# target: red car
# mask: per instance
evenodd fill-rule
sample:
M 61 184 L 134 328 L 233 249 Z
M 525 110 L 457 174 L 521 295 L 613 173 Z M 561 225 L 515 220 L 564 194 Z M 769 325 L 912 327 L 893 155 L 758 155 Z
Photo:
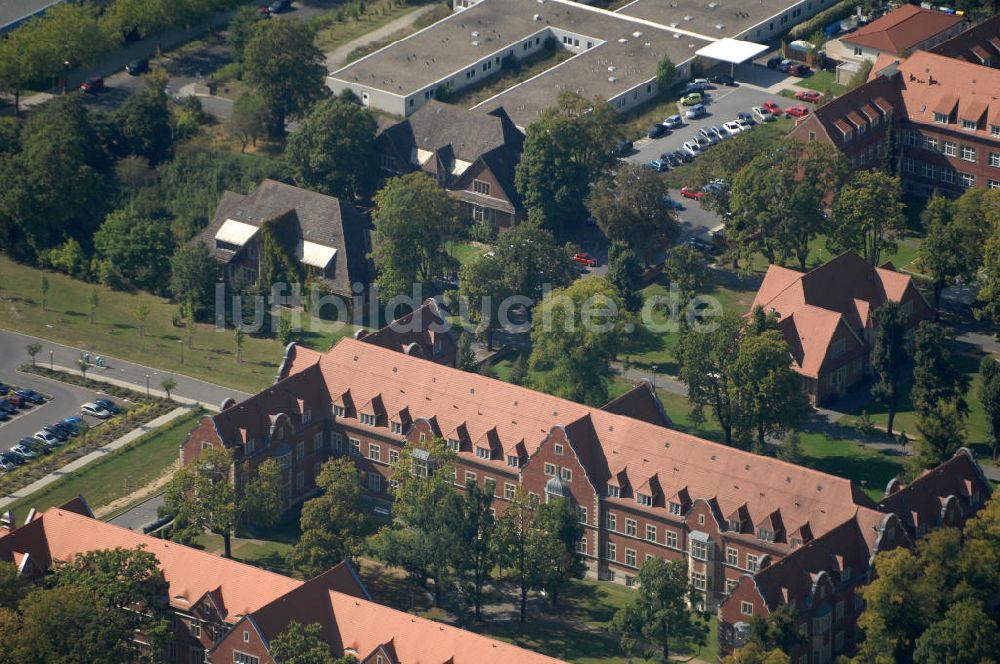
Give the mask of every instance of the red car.
M 776 103 L 772 101 L 767 101 L 762 104 L 762 107 L 768 111 L 773 115 L 777 117 L 780 117 L 782 113 L 781 107 Z
M 800 118 L 803 117 L 809 113 L 809 109 L 804 106 L 800 105 L 794 105 L 785 109 L 785 113 L 787 116 Z
M 595 267 L 599 264 L 596 258 L 585 252 L 579 252 L 581 253 L 576 253 L 572 256 L 572 260 L 578 264 L 587 267 Z
M 81 89 L 83 93 L 93 94 L 103 90 L 105 86 L 105 80 L 101 77 L 93 77 L 81 85 Z
M 797 91 L 794 96 L 797 100 L 814 103 L 818 102 L 822 97 L 822 93 L 815 91 L 810 90 L 806 91 Z
M 698 200 L 700 201 L 704 196 L 704 193 L 686 186 L 685 186 L 680 189 L 681 196 L 691 199 Z

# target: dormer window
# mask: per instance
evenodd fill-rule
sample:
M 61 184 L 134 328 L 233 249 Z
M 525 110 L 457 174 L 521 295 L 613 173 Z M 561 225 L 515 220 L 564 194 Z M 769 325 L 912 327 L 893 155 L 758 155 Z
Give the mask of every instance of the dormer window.
M 342 406 L 336 405 L 333 407 L 334 417 L 345 417 L 345 408 Z
M 682 507 L 680 503 L 670 502 L 669 505 L 669 513 L 672 515 L 676 515 L 678 516 L 682 514 Z
M 774 542 L 775 536 L 774 532 L 768 529 L 762 528 L 757 529 L 757 537 L 762 541 L 770 542 Z
M 728 528 L 731 531 L 736 532 L 740 532 L 742 529 L 742 525 L 740 521 L 734 519 L 729 521 Z
M 452 451 L 456 453 L 460 451 L 461 445 L 460 440 L 453 438 L 449 438 L 447 442 L 448 448 Z M 478 447 L 477 449 L 477 456 L 478 454 Z
M 646 506 L 653 506 L 653 500 L 652 496 L 640 493 L 636 493 L 636 501 L 639 505 Z
M 489 448 L 477 447 L 476 450 L 476 454 L 477 458 L 489 460 L 491 456 Z
M 360 416 L 361 424 L 369 426 L 375 426 L 376 422 L 376 416 L 371 414 L 362 413 Z
M 942 113 L 934 112 L 933 117 L 934 122 L 942 124 L 948 124 L 948 115 Z
M 562 444 L 555 444 L 553 448 L 554 452 L 555 455 L 559 455 L 559 456 L 563 455 L 564 452 L 564 448 Z
M 402 422 L 392 421 L 391 424 L 391 430 L 393 434 L 402 434 Z
M 515 468 L 519 467 L 519 457 L 516 455 L 507 455 L 507 465 Z
M 620 487 L 612 485 L 608 485 L 607 489 L 607 493 L 608 497 L 616 498 L 620 498 Z
M 478 180 L 473 180 L 473 191 L 478 194 L 489 196 L 491 193 L 491 186 L 489 182 Z
M 978 129 L 978 123 L 975 121 L 964 119 L 961 120 L 962 128 L 965 130 L 969 130 L 974 131 Z
M 797 547 L 802 545 L 802 541 L 801 538 L 797 537 L 791 537 L 790 540 L 790 545 L 792 549 L 797 548 Z

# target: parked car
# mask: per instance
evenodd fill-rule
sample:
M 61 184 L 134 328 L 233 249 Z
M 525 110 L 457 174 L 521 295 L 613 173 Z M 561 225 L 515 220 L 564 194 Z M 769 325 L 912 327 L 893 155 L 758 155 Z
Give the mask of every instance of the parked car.
M 670 210 L 680 211 L 685 210 L 685 206 L 679 202 L 674 199 L 668 194 L 663 197 L 664 202 Z
M 752 116 L 757 122 L 762 123 L 773 121 L 775 118 L 768 110 L 762 107 L 755 106 L 751 110 Z
M 666 160 L 655 159 L 648 162 L 648 166 L 652 169 L 658 172 L 663 172 L 669 170 L 669 164 Z
M 721 139 L 716 135 L 708 128 L 703 127 L 698 129 L 697 135 L 704 138 L 709 144 L 713 144 L 719 143 Z
M 702 191 L 706 193 L 712 193 L 720 191 L 729 186 L 724 180 L 720 179 L 714 179 L 702 186 Z
M 6 399 L 0 399 L 0 411 L 6 412 L 9 415 L 13 415 L 17 413 L 17 408 Z
M 820 92 L 811 90 L 801 90 L 796 92 L 794 96 L 797 100 L 813 103 L 817 102 L 822 98 L 822 94 Z
M 80 418 L 75 416 L 71 416 L 64 419 L 59 423 L 64 426 L 65 426 L 73 431 L 75 436 L 88 428 L 88 426 L 86 422 Z
M 737 112 L 737 121 L 741 121 L 745 122 L 751 126 L 755 125 L 756 122 L 751 114 L 746 112 Z
M 595 257 L 586 252 L 577 252 L 572 257 L 573 262 L 586 267 L 596 267 L 600 264 Z
M 10 452 L 20 457 L 26 461 L 37 458 L 37 453 L 27 446 L 20 443 L 11 448 Z
M 693 139 L 686 142 L 682 145 L 682 149 L 687 150 L 693 155 L 695 156 L 699 155 L 702 151 L 702 146 L 695 140 Z
M 804 77 L 809 75 L 812 73 L 810 68 L 806 65 L 798 63 L 794 63 L 788 67 L 788 74 L 799 77 Z
M 0 421 L 6 421 L 10 419 L 10 415 L 7 411 L 3 410 L 0 410 Z
M 685 186 L 680 189 L 680 193 L 683 197 L 695 200 L 700 200 L 704 197 L 704 193 L 702 192 L 686 186 Z
M 31 406 L 29 405 L 31 404 L 21 397 L 15 394 L 11 394 L 6 397 L 5 401 L 16 408 L 21 409 Z
M 776 68 L 779 71 L 787 73 L 789 69 L 794 63 L 791 59 L 782 59 L 778 64 Z
M 70 437 L 69 433 L 60 429 L 54 425 L 50 424 L 50 425 L 43 426 L 42 432 L 46 433 L 52 436 L 62 443 L 68 441 Z
M 709 131 L 713 133 L 721 140 L 729 137 L 728 133 L 719 126 L 709 126 Z
M 615 154 L 618 156 L 624 156 L 630 154 L 632 151 L 634 146 L 632 141 L 622 141 L 617 144 L 615 150 Z
M 0 453 L 0 471 L 9 472 L 15 469 L 17 465 L 11 456 L 7 453 Z
M 93 77 L 81 85 L 81 92 L 89 94 L 95 94 L 103 90 L 105 86 L 105 82 L 103 77 Z
M 767 61 L 766 66 L 769 68 L 774 69 L 778 67 L 782 62 L 783 58 L 779 55 L 771 56 Z
M 89 402 L 81 405 L 81 410 L 82 414 L 100 419 L 106 419 L 112 416 L 110 412 L 93 402 Z
M 785 114 L 790 117 L 795 117 L 800 118 L 805 116 L 809 113 L 809 109 L 802 105 L 793 105 L 785 108 Z
M 15 391 L 15 395 L 19 396 L 33 404 L 40 405 L 45 403 L 45 399 L 43 395 L 31 389 L 24 388 Z
M 696 119 L 706 114 L 706 108 L 701 104 L 696 104 L 690 108 L 685 111 L 685 117 L 689 119 Z
M 26 460 L 10 451 L 0 453 L 0 457 L 3 457 L 17 466 L 23 465 Z
M 674 129 L 683 126 L 683 121 L 680 115 L 671 115 L 666 118 L 663 123 L 667 128 Z
M 710 147 L 711 147 L 712 143 L 708 139 L 701 135 L 697 133 L 691 140 L 696 143 L 700 150 L 703 151 Z
M 144 58 L 127 63 L 125 67 L 126 72 L 130 75 L 137 76 L 149 70 L 149 60 Z
M 660 155 L 660 159 L 667 162 L 671 167 L 675 167 L 679 166 L 682 162 L 675 154 L 674 152 L 665 152 Z
M 649 127 L 647 131 L 647 136 L 652 139 L 655 139 L 663 136 L 668 133 L 668 129 L 664 125 L 660 124 L 654 124 Z
M 49 425 L 50 427 L 63 434 L 68 438 L 75 437 L 79 434 L 79 430 L 61 421 Z
M 683 163 L 690 163 L 693 159 L 694 155 L 684 150 L 679 149 L 672 152 L 673 155 Z
M 0 383 L 0 396 L 6 395 L 10 392 L 11 388 L 5 384 L 1 382 Z
M 742 118 L 740 118 L 734 121 L 740 128 L 744 132 L 749 131 L 754 127 L 754 123 L 749 121 Z
M 291 8 L 291 0 L 276 0 L 268 6 L 269 13 L 281 13 L 287 11 Z
M 32 438 L 25 438 L 20 441 L 21 444 L 35 452 L 37 456 L 41 456 L 47 454 L 60 445 L 59 441 L 53 437 L 47 440 L 38 438 L 39 433 Z
M 771 101 L 767 101 L 762 104 L 763 108 L 773 115 L 778 116 L 782 113 L 780 105 L 775 102 Z
M 702 103 L 703 99 L 702 94 L 698 92 L 692 92 L 692 93 L 682 96 L 680 100 L 681 105 L 688 106 L 692 106 L 697 105 Z
M 718 84 L 727 86 L 732 87 L 736 85 L 736 83 L 733 77 L 727 74 L 717 74 L 710 78 L 711 82 Z
M 721 129 L 731 136 L 735 136 L 742 132 L 743 130 L 742 126 L 736 121 L 731 121 L 723 124 Z
M 105 398 L 98 398 L 94 400 L 94 403 L 103 408 L 109 412 L 113 414 L 119 414 L 121 411 L 120 407 L 113 401 Z

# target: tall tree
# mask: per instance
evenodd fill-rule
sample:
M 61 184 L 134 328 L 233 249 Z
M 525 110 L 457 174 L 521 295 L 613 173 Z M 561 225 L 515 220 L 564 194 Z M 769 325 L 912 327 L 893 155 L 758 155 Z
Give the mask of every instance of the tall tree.
M 595 183 L 585 203 L 608 238 L 612 240 L 622 240 L 641 255 L 646 265 L 674 241 L 679 228 L 676 216 L 666 202 L 668 191 L 665 181 L 654 171 L 636 164 L 629 164 L 618 169 L 613 179 L 602 178 Z
M 475 330 L 478 336 L 485 338 L 488 350 L 493 351 L 494 333 L 503 327 L 500 315 L 501 307 L 505 300 L 515 294 L 510 273 L 505 264 L 495 253 L 491 252 L 474 258 L 461 266 L 459 273 L 459 294 L 467 304 L 469 320 L 476 325 Z
M 705 258 L 699 250 L 687 243 L 670 248 L 667 252 L 663 267 L 663 273 L 667 278 L 672 287 L 676 287 L 680 297 L 678 304 L 679 311 L 688 305 L 698 292 L 704 288 L 708 279 L 708 272 Z
M 924 320 L 918 327 L 915 335 L 914 374 L 914 381 L 911 393 L 911 400 L 917 413 L 926 414 L 942 401 L 953 401 L 960 413 L 967 415 L 969 411 L 965 396 L 970 384 L 970 378 L 959 370 L 951 351 L 952 336 L 938 323 Z
M 992 321 L 995 337 L 999 334 L 995 331 L 1000 329 L 1000 222 L 998 222 L 983 249 L 983 261 L 980 273 L 979 291 L 978 296 L 982 305 L 974 311 L 977 318 Z
M 1000 450 L 1000 364 L 995 357 L 988 355 L 982 359 L 979 370 L 981 381 L 978 396 L 986 415 L 992 453 L 995 460 Z
M 362 474 L 348 456 L 326 461 L 316 479 L 316 484 L 323 491 L 320 495 L 305 502 L 300 519 L 301 535 L 292 552 L 290 559 L 294 567 L 309 576 L 319 574 L 344 559 L 351 561 L 355 560 L 367 537 L 375 531 L 375 525 L 363 501 Z
M 253 478 L 245 487 L 239 503 L 237 526 L 249 528 L 270 528 L 277 524 L 282 514 L 284 507 L 281 496 L 284 483 L 282 468 L 274 458 L 263 461 L 256 469 Z
M 234 11 L 231 17 L 226 30 L 226 37 L 232 56 L 232 61 L 242 65 L 246 45 L 251 38 L 256 25 L 262 18 L 258 8 L 251 6 L 241 6 Z
M 874 341 L 872 353 L 872 369 L 874 381 L 871 389 L 873 397 L 887 408 L 887 436 L 893 438 L 893 422 L 897 410 L 901 380 L 901 370 L 906 361 L 902 316 L 898 302 L 887 302 L 874 313 Z
M 874 170 L 858 171 L 838 192 L 833 205 L 833 228 L 829 238 L 833 247 L 842 250 L 856 250 L 873 266 L 879 265 L 884 257 L 895 250 L 905 227 L 904 206 L 899 178 Z
M 546 392 L 585 404 L 600 406 L 608 401 L 608 386 L 612 377 L 611 362 L 619 352 L 624 326 L 622 308 L 617 291 L 608 281 L 599 276 L 579 280 L 565 288 L 552 291 L 535 308 L 533 316 L 531 368 L 539 373 L 538 388 Z
M 375 139 L 377 124 L 374 117 L 367 109 L 342 97 L 323 100 L 313 106 L 297 131 L 288 139 L 287 156 L 293 168 L 297 179 L 302 185 L 329 195 L 350 200 L 366 198 L 374 192 L 379 175 Z
M 245 151 L 248 144 L 257 145 L 257 139 L 265 135 L 269 121 L 270 113 L 266 100 L 258 92 L 248 91 L 237 98 L 233 105 L 232 114 L 228 120 L 227 125 L 231 134 L 241 142 L 241 153 Z M 245 8 L 253 10 L 250 6 Z
M 180 246 L 170 260 L 170 291 L 175 301 L 181 303 L 193 303 L 196 312 L 204 311 L 211 306 L 215 296 L 214 290 L 219 268 L 207 247 L 201 243 L 193 243 Z
M 918 260 L 921 267 L 933 280 L 933 304 L 936 310 L 940 305 L 941 294 L 944 288 L 960 281 L 970 281 L 974 278 L 981 256 L 981 243 L 970 241 L 970 229 L 956 219 L 951 201 L 941 196 L 935 196 L 930 200 L 921 216 L 926 235 L 918 251 Z
M 965 443 L 966 431 L 966 416 L 960 409 L 956 399 L 936 401 L 919 414 L 916 426 L 920 436 L 914 444 L 915 453 L 912 459 L 912 468 L 917 474 L 924 469 L 934 467 L 950 458 Z
M 371 542 L 372 550 L 385 562 L 402 567 L 414 583 L 424 587 L 429 580 L 434 583 L 434 601 L 436 608 L 441 606 L 444 587 L 451 579 L 455 553 L 458 549 L 461 518 L 461 496 L 453 489 L 455 455 L 440 438 L 404 446 L 398 461 L 393 464 L 391 477 L 394 484 L 394 514 L 397 519 L 397 526 L 385 526 Z
M 680 378 L 688 387 L 688 401 L 694 421 L 704 421 L 704 409 L 709 408 L 721 427 L 726 445 L 733 445 L 733 436 L 738 417 L 737 406 L 732 400 L 734 377 L 733 373 L 740 346 L 739 340 L 742 332 L 742 321 L 740 317 L 731 314 L 718 318 L 714 327 L 703 332 L 690 330 L 681 335 L 679 358 Z
M 265 98 L 271 113 L 271 134 L 279 137 L 284 135 L 286 118 L 302 116 L 316 101 L 328 95 L 324 80 L 326 73 L 325 56 L 314 44 L 314 30 L 306 23 L 297 18 L 278 21 L 259 21 L 245 45 L 243 64 L 244 78 L 251 87 Z
M 375 196 L 373 254 L 378 270 L 376 281 L 381 299 L 386 299 L 410 293 L 415 284 L 425 282 L 446 272 L 455 263 L 446 250 L 447 241 L 457 238 L 461 232 L 457 204 L 431 177 L 421 172 L 416 172 L 404 176 L 390 179 Z
M 323 631 L 320 623 L 314 623 L 303 625 L 293 619 L 288 624 L 286 628 L 272 639 L 269 644 L 269 650 L 275 660 L 284 664 L 335 664 L 329 645 L 323 636 Z
M 580 541 L 586 533 L 576 511 L 566 498 L 556 498 L 538 506 L 530 541 L 531 553 L 538 575 L 537 584 L 545 590 L 551 599 L 554 607 L 559 606 L 559 599 L 572 580 L 582 578 L 586 571 L 586 566 L 577 548 Z
M 532 556 L 533 551 L 531 540 L 538 507 L 536 500 L 525 491 L 519 484 L 513 498 L 509 501 L 497 522 L 497 553 L 500 564 L 518 588 L 519 615 L 521 624 L 526 622 L 528 592 L 536 586 L 538 569 Z
M 479 487 L 473 480 L 467 483 L 461 507 L 460 520 L 459 550 L 456 554 L 455 562 L 458 574 L 463 579 L 463 591 L 474 607 L 474 618 L 477 622 L 482 619 L 481 608 L 485 583 L 489 582 L 497 560 L 496 533 L 496 522 L 492 506 L 496 486 L 494 482 L 488 481 L 486 490 Z
M 608 252 L 608 268 L 607 277 L 611 284 L 616 288 L 626 310 L 634 314 L 638 313 L 642 309 L 643 301 L 641 292 L 642 284 L 642 267 L 636 259 L 634 251 L 626 241 L 616 240 L 610 244 Z
M 667 57 L 663 57 L 658 63 L 656 71 L 656 83 L 661 92 L 665 94 L 669 92 L 673 84 L 676 77 L 676 68 L 673 62 Z
M 169 283 L 171 263 L 169 258 L 174 249 L 174 239 L 166 220 L 155 220 L 140 216 L 132 209 L 124 208 L 110 213 L 93 237 L 98 274 L 103 283 L 113 288 L 126 289 L 142 289 L 159 294 L 165 294 Z
M 129 96 L 124 103 L 114 111 L 113 120 L 121 136 L 125 153 L 145 157 L 153 165 L 170 158 L 172 150 L 173 132 L 167 94 L 162 88 L 146 88 Z
M 995 617 L 986 612 L 981 601 L 969 599 L 953 604 L 939 621 L 933 624 L 917 639 L 914 654 L 914 661 L 924 664 L 980 664 L 984 662 L 994 661 L 1000 646 L 1000 632 L 997 628 Z
M 665 663 L 670 661 L 671 647 L 687 650 L 707 644 L 708 623 L 692 614 L 688 607 L 698 602 L 697 594 L 688 577 L 687 565 L 682 561 L 668 561 L 655 557 L 645 561 L 638 573 L 636 579 L 638 588 L 630 602 L 616 612 L 611 621 L 610 630 L 621 635 L 622 644 L 628 651 L 643 650 L 644 655 Z
M 755 615 L 751 618 L 748 642 L 755 643 L 760 646 L 762 651 L 771 651 L 777 649 L 786 653 L 806 641 L 798 627 L 798 612 L 792 604 L 783 604 L 766 616 Z
M 21 575 L 17 567 L 13 563 L 0 562 L 0 609 L 16 609 L 21 601 L 33 588 L 25 577 Z

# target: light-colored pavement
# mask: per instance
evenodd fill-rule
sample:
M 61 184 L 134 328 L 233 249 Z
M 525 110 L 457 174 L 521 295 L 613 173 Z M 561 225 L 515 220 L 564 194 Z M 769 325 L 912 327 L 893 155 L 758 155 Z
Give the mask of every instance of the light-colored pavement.
M 435 5 L 425 5 L 370 32 L 339 47 L 327 54 L 326 64 L 328 71 L 332 72 L 344 66 L 347 62 L 348 55 L 354 50 L 385 39 L 412 26 L 419 18 L 430 12 L 435 10 Z
M 67 475 L 82 468 L 88 464 L 130 443 L 146 433 L 172 421 L 188 412 L 189 407 L 178 407 L 170 412 L 151 421 L 131 431 L 118 439 L 79 458 L 56 470 L 33 483 L 4 497 L 0 498 L 0 510 L 19 499 L 26 497 L 61 479 Z
M 144 392 L 148 385 L 151 394 L 162 394 L 159 388 L 161 381 L 168 377 L 173 378 L 177 384 L 172 396 L 178 401 L 197 402 L 208 408 L 217 409 L 224 399 L 231 397 L 241 401 L 247 398 L 248 394 L 177 373 L 169 372 L 104 355 L 106 367 L 102 369 L 92 368 L 86 375 L 96 380 L 102 380 Z M 0 357 L 9 357 L 27 360 L 23 350 L 26 344 L 36 340 L 44 346 L 37 359 L 39 363 L 48 366 L 51 352 L 54 367 L 75 368 L 83 350 L 54 342 L 6 330 L 0 330 Z
M 158 511 L 161 506 L 165 504 L 165 493 L 159 493 L 113 518 L 108 522 L 137 532 L 144 532 L 145 528 L 158 521 L 159 517 Z

